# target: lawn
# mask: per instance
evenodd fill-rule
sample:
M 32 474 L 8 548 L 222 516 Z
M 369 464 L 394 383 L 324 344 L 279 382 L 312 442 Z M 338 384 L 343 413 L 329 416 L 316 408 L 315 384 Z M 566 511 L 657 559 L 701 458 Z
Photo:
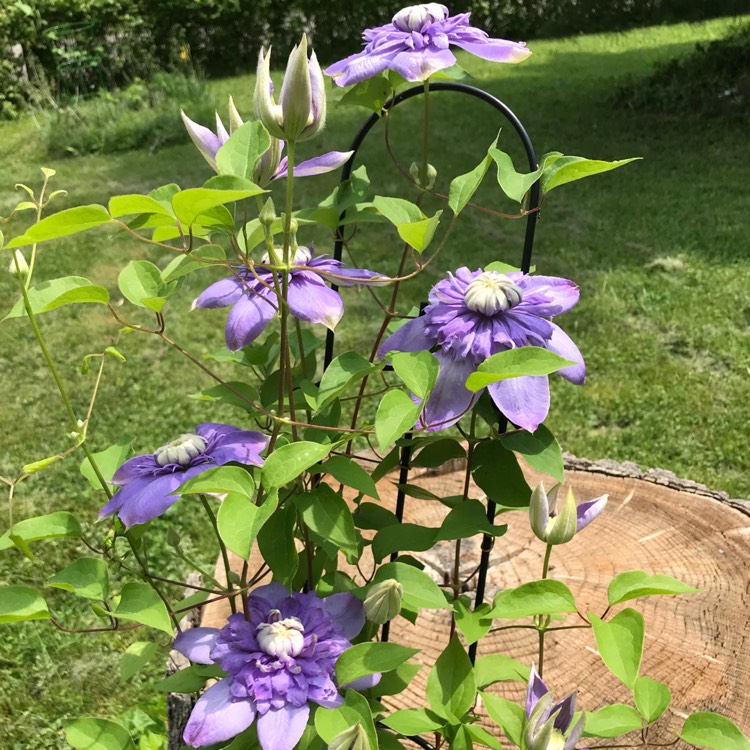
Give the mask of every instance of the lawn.
M 530 43 L 534 54 L 523 66 L 493 67 L 475 59 L 462 60 L 477 84 L 503 99 L 525 121 L 540 154 L 550 150 L 608 160 L 641 155 L 643 161 L 552 193 L 542 212 L 533 261 L 541 273 L 571 277 L 581 285 L 581 304 L 559 321 L 578 343 L 588 364 L 588 384 L 581 388 L 556 380 L 549 424 L 567 451 L 594 459 L 607 457 L 661 467 L 737 496 L 750 497 L 750 459 L 745 448 L 746 425 L 750 422 L 750 383 L 747 354 L 750 335 L 750 258 L 743 221 L 748 213 L 743 187 L 750 179 L 750 167 L 740 158 L 748 137 L 741 127 L 719 121 L 664 119 L 612 107 L 613 90 L 628 76 L 646 77 L 656 62 L 687 52 L 696 41 L 721 37 L 731 22 L 719 21 Z M 129 639 L 60 635 L 46 625 L 32 623 L 5 629 L 0 650 L 4 678 L 0 693 L 0 735 L 12 750 L 65 747 L 60 730 L 64 718 L 88 713 L 115 718 L 138 703 L 125 719 L 134 730 L 163 715 L 163 699 L 138 677 L 122 685 L 116 667 Z M 186 397 L 211 384 L 201 373 L 153 339 L 130 334 L 117 342 L 128 362 L 108 364 L 89 438 L 96 451 L 126 434 L 134 437 L 136 450 L 147 452 L 204 419 L 238 419 L 238 413 Z M 70 193 L 57 207 L 107 201 L 110 195 L 145 191 L 167 182 L 196 186 L 210 176 L 206 165 L 190 144 L 149 151 L 48 160 L 40 152 L 40 136 L 32 119 L 0 124 L 0 215 L 5 215 L 18 199 L 14 183 L 38 184 L 42 164 L 57 169 L 54 186 Z M 0 415 L 4 429 L 0 474 L 13 476 L 21 465 L 67 447 L 62 412 L 30 332 L 17 320 L 0 325 Z M 438 169 L 437 189 L 445 193 L 451 177 L 477 164 L 500 125 L 483 105 L 440 93 L 434 101 L 431 140 L 431 159 Z M 128 259 L 142 256 L 163 264 L 167 258 L 124 237 L 96 231 L 52 245 L 41 254 L 39 279 L 77 273 L 116 291 L 116 275 Z M 42 327 L 78 406 L 86 404 L 94 377 L 79 374 L 82 357 L 116 342 L 117 326 L 98 309 L 69 307 L 44 317 Z M 520 260 L 522 224 L 470 214 L 445 248 L 440 267 L 426 271 L 408 294 L 415 303 L 449 267 Z M 93 519 L 103 500 L 82 484 L 75 457 L 47 469 L 21 486 L 13 504 L 15 519 L 63 508 Z M 207 282 L 207 276 L 194 275 L 171 304 L 166 323 L 171 336 L 198 356 L 222 347 L 224 311 L 189 311 L 192 298 Z M 366 267 L 393 273 L 399 245 L 395 234 L 364 226 L 351 245 Z M 339 339 L 341 348 L 362 348 L 373 340 L 374 307 L 366 295 L 345 294 L 347 309 Z M 365 111 L 332 105 L 327 132 L 300 155 L 347 147 Z M 412 102 L 394 111 L 391 134 L 398 157 L 407 165 L 418 156 L 420 106 Z M 381 137 L 374 134 L 362 153 L 377 193 L 394 193 L 398 174 L 388 163 Z M 208 567 L 209 536 L 200 518 L 187 508 L 176 523 L 186 551 Z M 0 560 L 0 578 L 15 583 L 39 583 L 51 572 L 11 551 Z M 210 91 L 219 103 L 232 91 L 242 112 L 249 111 L 253 81 L 250 76 L 211 83 Z M 92 620 L 60 592 L 50 598 L 61 619 L 70 627 Z M 299 199 L 322 198 L 335 184 L 334 176 L 300 182 Z M 5 271 L 6 260 L 0 270 L 1 313 L 16 301 L 14 282 Z M 490 176 L 479 201 L 504 210 Z M 58 568 L 83 552 L 57 543 Z M 500 134 L 500 147 L 519 155 L 508 127 Z M 165 559 L 155 530 L 153 556 Z M 188 566 L 180 563 L 169 572 L 184 577 Z M 319 236 L 318 249 L 328 250 L 329 237 Z

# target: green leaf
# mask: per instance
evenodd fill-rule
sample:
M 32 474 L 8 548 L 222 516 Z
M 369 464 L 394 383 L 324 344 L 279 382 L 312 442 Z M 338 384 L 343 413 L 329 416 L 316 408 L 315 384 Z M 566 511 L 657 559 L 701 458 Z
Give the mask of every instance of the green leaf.
M 381 196 L 375 196 L 372 201 L 378 211 L 397 227 L 403 224 L 407 224 L 421 221 L 427 218 L 416 204 L 404 199 Z
M 55 239 L 81 232 L 109 222 L 111 218 L 106 209 L 102 205 L 93 204 L 87 206 L 83 206 L 67 209 L 51 215 L 28 228 L 24 234 L 12 240 L 6 245 L 8 249 Z
M 408 686 L 416 675 L 421 669 L 423 665 L 405 662 L 394 670 L 384 674 L 379 682 L 375 687 L 370 689 L 372 696 L 377 697 L 396 695 L 404 691 Z
M 135 750 L 135 746 L 127 730 L 119 723 L 104 719 L 84 717 L 65 722 L 65 736 L 68 743 L 77 750 Z
M 377 532 L 372 543 L 372 552 L 376 562 L 379 562 L 391 553 L 405 551 L 424 551 L 430 549 L 435 543 L 438 529 L 409 523 L 402 523 L 386 527 Z
M 516 619 L 535 615 L 568 613 L 576 611 L 576 605 L 572 594 L 566 585 L 559 581 L 548 579 L 525 583 L 515 588 L 503 590 L 495 596 L 491 616 L 495 618 L 506 619 Z
M 103 560 L 96 558 L 81 558 L 54 575 L 49 581 L 47 585 L 69 591 L 83 598 L 101 601 L 107 598 L 109 591 L 109 582 L 107 565 Z
M 203 688 L 208 679 L 219 678 L 226 676 L 219 666 L 220 665 L 213 664 L 209 665 L 191 665 L 176 672 L 161 680 L 155 684 L 156 689 L 162 692 L 189 693 L 196 692 Z
M 251 474 L 244 468 L 237 466 L 224 465 L 206 471 L 182 484 L 173 494 L 200 494 L 213 493 L 217 494 L 232 493 L 248 497 L 254 494 L 255 483 Z
M 566 359 L 547 349 L 531 346 L 525 346 L 503 351 L 491 356 L 479 365 L 476 372 L 472 373 L 467 379 L 466 384 L 467 389 L 475 392 L 493 383 L 512 378 L 531 375 L 547 375 L 576 363 Z
M 212 401 L 229 404 L 235 406 L 252 413 L 257 411 L 250 402 L 258 405 L 260 401 L 260 397 L 256 389 L 246 383 L 235 381 L 229 381 L 229 382 L 206 389 L 190 395 L 190 398 L 197 400 Z
M 542 165 L 543 172 L 541 180 L 541 185 L 543 194 L 547 193 L 558 186 L 587 177 L 606 172 L 640 159 L 637 157 L 615 161 L 590 160 L 583 157 L 571 156 L 564 156 L 557 152 L 553 152 L 544 156 L 542 160 Z
M 35 316 L 66 305 L 88 303 L 105 304 L 109 303 L 109 293 L 105 288 L 93 284 L 85 278 L 74 276 L 70 276 L 43 282 L 29 289 L 28 296 L 32 312 Z M 26 316 L 26 311 L 23 299 L 19 299 L 3 320 Z
M 397 225 L 397 230 L 400 237 L 410 246 L 421 254 L 431 243 L 439 224 L 442 211 L 438 210 L 432 217 L 414 222 L 404 223 Z
M 314 407 L 317 410 L 321 410 L 344 390 L 349 384 L 382 367 L 382 365 L 376 365 L 370 362 L 360 355 L 354 352 L 345 352 L 334 359 L 326 369 L 321 379 L 317 403 Z
M 39 592 L 32 588 L 24 586 L 0 586 L 0 624 L 41 619 L 49 619 L 49 612 L 46 602 Z
M 147 641 L 139 641 L 130 645 L 126 650 L 120 662 L 120 680 L 126 681 L 135 675 L 159 650 L 159 644 Z
M 228 549 L 243 559 L 248 559 L 254 542 L 263 525 L 268 521 L 278 505 L 278 495 L 277 491 L 272 491 L 261 505 L 257 506 L 246 494 L 228 493 L 221 503 L 217 518 L 217 526 L 222 540 Z
M 433 711 L 445 717 L 452 723 L 459 719 L 473 706 L 477 692 L 474 671 L 468 656 L 455 633 L 446 648 L 438 658 L 428 678 L 426 688 L 426 696 Z
M 586 714 L 584 729 L 584 736 L 588 737 L 609 738 L 617 737 L 642 728 L 642 719 L 637 710 L 631 706 L 623 704 L 614 704 L 605 706 L 598 710 Z
M 167 283 L 201 269 L 216 267 L 216 265 L 205 261 L 225 260 L 226 254 L 223 247 L 213 244 L 206 244 L 195 249 L 189 254 L 184 253 L 176 256 L 161 272 L 162 280 Z
M 448 201 L 449 206 L 457 216 L 466 206 L 470 201 L 481 183 L 488 170 L 492 159 L 488 153 L 484 158 L 474 169 L 467 173 L 458 176 L 452 180 L 449 188 Z
M 551 476 L 559 482 L 564 482 L 564 465 L 561 447 L 549 429 L 541 424 L 533 434 L 526 431 L 517 432 L 501 436 L 501 442 L 505 448 L 521 455 L 532 468 Z
M 423 609 L 444 609 L 449 607 L 444 594 L 430 576 L 414 566 L 399 562 L 391 562 L 379 566 L 373 579 L 373 583 L 378 583 L 384 580 L 391 579 L 397 580 L 403 588 L 402 608 L 417 612 Z
M 387 642 L 367 642 L 352 646 L 343 652 L 336 662 L 336 674 L 338 684 L 345 685 L 353 682 L 365 676 L 379 672 L 387 672 L 396 668 L 420 651 L 405 647 L 399 644 Z
M 263 559 L 271 569 L 275 579 L 288 586 L 297 571 L 298 563 L 298 556 L 295 545 L 294 536 L 297 523 L 297 510 L 293 504 L 287 503 L 276 511 L 261 529 L 258 535 L 258 545 Z
M 269 134 L 259 121 L 251 121 L 245 123 L 232 133 L 228 140 L 221 147 L 215 156 L 220 175 L 231 175 L 251 180 L 256 165 L 264 153 L 270 148 L 271 142 Z
M 386 102 L 390 96 L 392 88 L 387 78 L 382 75 L 377 75 L 359 82 L 344 93 L 338 103 L 340 105 L 347 105 L 363 107 L 380 115 Z
M 327 473 L 343 485 L 350 487 L 367 496 L 379 499 L 379 497 L 375 483 L 372 478 L 362 466 L 346 456 L 331 456 L 325 463 L 320 466 L 320 470 Z
M 53 513 L 24 520 L 17 523 L 0 537 L 0 551 L 13 547 L 14 543 L 10 536 L 18 538 L 27 543 L 46 539 L 61 538 L 67 537 L 72 538 L 81 538 L 82 530 L 79 522 L 74 515 L 66 511 L 59 511 Z
M 501 506 L 517 508 L 528 507 L 532 492 L 519 465 L 515 455 L 504 447 L 500 441 L 487 441 L 476 446 L 472 459 L 472 473 L 474 480 L 487 496 L 489 500 Z
M 351 562 L 359 557 L 359 546 L 351 512 L 343 498 L 339 495 L 329 486 L 325 484 L 321 484 L 309 492 L 297 496 L 294 500 L 303 521 L 313 535 L 324 545 L 332 545 L 343 552 Z
M 529 681 L 530 668 L 514 659 L 503 654 L 491 654 L 478 657 L 475 664 L 475 672 L 478 688 L 484 688 L 501 681 Z
M 504 750 L 503 746 L 498 739 L 483 727 L 475 724 L 464 724 L 463 728 L 470 736 L 473 741 L 484 745 L 491 748 L 493 750 Z
M 149 195 L 127 194 L 128 195 L 115 196 L 110 199 L 109 204 L 109 212 L 114 219 L 125 215 L 148 214 L 166 215 L 174 219 L 174 216 L 168 204 L 166 205 Z
M 445 719 L 441 717 L 433 712 L 423 708 L 410 708 L 396 711 L 384 718 L 381 723 L 393 730 L 405 736 L 413 736 L 438 730 L 445 724 Z
M 671 700 L 671 691 L 667 685 L 659 681 L 643 676 L 636 678 L 634 689 L 634 700 L 638 710 L 648 723 L 652 723 L 661 717 L 670 704 Z
M 436 537 L 436 541 L 466 538 L 482 533 L 498 536 L 503 535 L 508 528 L 505 526 L 493 526 L 487 519 L 485 506 L 478 500 L 471 499 L 461 502 L 452 509 L 443 521 Z
M 117 471 L 133 453 L 133 438 L 124 434 L 114 445 L 92 454 L 95 462 L 105 482 L 109 482 Z M 102 485 L 88 458 L 84 458 L 80 465 L 79 470 L 95 490 L 102 490 Z
M 416 422 L 421 410 L 421 404 L 415 404 L 405 392 L 398 390 L 392 390 L 387 392 L 381 401 L 376 414 L 375 425 L 376 436 L 381 450 L 383 450 L 413 427 Z
M 422 400 L 426 400 L 434 387 L 439 371 L 439 363 L 436 357 L 429 351 L 420 351 L 418 352 L 397 352 L 390 355 L 391 362 L 394 370 L 410 391 Z
M 524 726 L 526 721 L 523 707 L 505 698 L 485 692 L 480 693 L 490 719 L 501 728 L 506 737 L 516 746 L 521 746 Z
M 645 571 L 637 570 L 625 572 L 618 575 L 612 580 L 608 588 L 608 600 L 611 607 L 629 600 L 644 596 L 659 595 L 671 595 L 687 593 L 695 593 L 699 590 L 665 574 L 649 574 Z
M 343 704 L 337 708 L 329 709 L 320 707 L 316 710 L 314 720 L 316 732 L 326 744 L 330 744 L 337 735 L 351 727 L 361 724 L 367 735 L 369 750 L 378 750 L 378 740 L 369 703 L 365 697 L 353 690 L 347 690 L 345 696 Z
M 627 608 L 607 622 L 590 613 L 590 617 L 598 649 L 602 659 L 610 671 L 628 687 L 633 689 L 639 670 L 642 656 L 645 631 L 643 616 L 634 609 Z
M 496 148 L 490 148 L 489 155 L 497 166 L 497 177 L 499 185 L 505 194 L 512 200 L 520 203 L 526 194 L 543 173 L 542 167 L 530 173 L 518 173 L 515 169 L 511 157 L 506 153 Z
M 296 478 L 310 467 L 326 458 L 333 446 L 307 441 L 301 441 L 282 446 L 276 449 L 266 458 L 262 471 L 262 482 L 267 487 L 282 487 Z
M 117 618 L 128 619 L 168 633 L 173 636 L 173 626 L 165 604 L 148 584 L 132 582 L 126 584 L 123 588 L 120 596 L 120 600 L 114 612 Z
M 419 451 L 415 458 L 411 462 L 412 466 L 431 468 L 435 468 L 441 466 L 448 461 L 452 459 L 460 459 L 466 457 L 466 451 L 462 445 L 456 440 L 452 438 L 442 438 L 435 441 L 427 442 L 426 446 Z M 414 445 L 416 448 L 425 443 L 418 443 Z
M 188 226 L 193 225 L 201 215 L 215 207 L 265 193 L 266 191 L 248 181 L 233 178 L 234 184 L 245 183 L 240 189 L 220 189 L 208 187 L 186 189 L 175 194 L 172 200 L 172 206 L 175 214 L 182 223 Z M 207 183 L 217 186 L 223 184 L 215 178 Z M 225 180 L 224 184 L 232 184 Z
M 466 640 L 467 646 L 475 643 L 485 636 L 492 626 L 492 619 L 488 616 L 491 608 L 485 603 L 481 605 L 477 610 L 473 610 L 462 599 L 454 600 L 453 606 L 455 615 L 456 625 Z
M 680 736 L 685 742 L 710 750 L 750 750 L 750 741 L 731 720 L 712 712 L 697 712 L 688 717 L 683 726 Z
M 147 260 L 133 260 L 120 273 L 118 279 L 118 285 L 122 293 L 131 303 L 160 313 L 166 303 L 166 298 L 176 290 L 176 283 L 169 284 L 165 283 L 157 266 Z

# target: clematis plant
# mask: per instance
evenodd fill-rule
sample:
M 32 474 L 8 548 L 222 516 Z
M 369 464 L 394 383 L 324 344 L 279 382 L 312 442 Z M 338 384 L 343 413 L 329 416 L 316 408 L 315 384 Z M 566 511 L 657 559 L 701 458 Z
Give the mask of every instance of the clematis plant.
M 179 189 L 171 175 L 147 194 L 108 195 L 108 202 L 47 213 L 61 192 L 49 190 L 53 169 L 3 223 L 0 245 L 16 278 L 19 298 L 2 325 L 28 324 L 65 414 L 66 450 L 23 464 L 6 483 L 12 501 L 18 485 L 79 453 L 82 478 L 99 494 L 100 519 L 74 514 L 79 494 L 60 489 L 59 506 L 33 518 L 15 519 L 0 540 L 0 553 L 19 555 L 18 578 L 0 587 L 0 623 L 47 620 L 63 632 L 108 634 L 140 629 L 123 656 L 122 677 L 132 676 L 156 653 L 165 660 L 172 647 L 193 662 L 161 685 L 197 694 L 188 719 L 170 730 L 190 747 L 218 750 L 392 750 L 415 740 L 425 749 L 517 746 L 525 750 L 577 750 L 584 734 L 588 746 L 645 747 L 654 735 L 666 747 L 672 724 L 661 719 L 673 698 L 666 684 L 640 673 L 646 626 L 640 612 L 623 604 L 641 596 L 691 593 L 695 588 L 668 576 L 626 570 L 613 578 L 600 611 L 597 591 L 576 595 L 555 577 L 551 554 L 564 557 L 588 524 L 617 524 L 604 496 L 576 505 L 572 490 L 558 507 L 558 486 L 565 481 L 562 449 L 544 423 L 562 379 L 583 387 L 586 373 L 583 354 L 555 320 L 575 307 L 581 292 L 573 280 L 509 267 L 510 249 L 474 240 L 476 262 L 454 269 L 449 246 L 492 164 L 516 218 L 530 217 L 558 186 L 623 165 L 551 153 L 524 175 L 493 142 L 470 173 L 444 176 L 430 165 L 430 79 L 456 61 L 452 48 L 496 62 L 521 62 L 530 52 L 523 44 L 492 38 L 438 3 L 403 8 L 387 24 L 365 31 L 366 49 L 327 68 L 337 85 L 357 84 L 354 100 L 386 118 L 399 118 L 398 76 L 381 76 L 390 98 L 366 79 L 390 71 L 422 84 L 425 112 L 415 170 L 399 167 L 406 193 L 373 196 L 365 165 L 354 168 L 352 151 L 335 151 L 299 163 L 295 146 L 321 134 L 327 111 L 323 73 L 304 36 L 290 56 L 277 102 L 272 91 L 270 50 L 260 51 L 253 117 L 244 123 L 230 97 L 228 131 L 217 115 L 215 132 L 182 116 L 189 136 L 215 173 L 205 184 Z M 133 242 L 132 259 L 119 273 L 117 294 L 78 275 L 51 279 L 37 245 L 99 227 Z M 577 717 L 575 691 L 555 702 L 542 677 L 558 652 L 546 636 L 554 630 L 562 643 L 572 629 L 589 635 L 586 658 L 597 652 L 619 686 L 618 703 L 596 699 Z M 91 326 L 90 338 L 120 328 L 83 360 L 82 374 L 99 365 L 89 393 L 57 366 L 70 352 L 54 348 L 37 319 L 74 303 L 89 305 L 111 324 Z M 496 525 L 495 513 L 527 508 L 541 564 L 528 581 L 488 592 L 489 551 L 521 514 Z M 107 447 L 107 434 L 120 435 L 123 426 L 96 402 L 115 362 L 129 369 L 130 428 L 180 419 L 179 436 L 152 452 L 134 456 L 130 437 Z M 67 720 L 66 739 L 76 750 L 132 750 L 167 746 L 108 717 Z M 170 379 L 163 388 L 180 405 L 167 413 L 137 395 L 138 341 L 152 342 L 141 358 L 145 367 L 159 350 L 190 363 L 196 376 Z M 750 746 L 733 722 L 710 711 L 690 714 L 678 735 L 685 743 L 717 750 Z M 517 629 L 535 638 L 535 665 L 530 668 L 508 654 L 485 654 L 487 633 Z M 346 161 L 349 177 L 323 200 L 301 201 L 294 182 L 338 168 Z M 460 494 L 437 483 L 416 487 L 407 480 L 412 466 L 437 467 L 458 460 Z M 440 526 L 403 523 L 407 493 L 436 505 Z M 448 573 L 434 577 L 417 557 L 436 544 L 452 552 Z M 425 271 L 437 278 L 419 315 L 406 289 Z M 423 651 L 425 622 L 442 623 L 441 654 L 434 662 Z M 79 547 L 81 557 L 70 563 L 72 550 L 46 556 L 41 539 Z M 509 682 L 521 682 L 525 707 L 497 694 Z M 321 325 L 367 347 L 350 351 L 319 330 Z M 527 464 L 559 485 L 527 486 Z M 223 336 L 206 308 L 230 308 Z M 365 293 L 345 310 L 341 287 L 358 287 Z M 214 613 L 219 627 L 192 626 L 196 614 Z M 450 209 L 425 214 L 428 196 Z M 117 346 L 126 333 L 131 345 L 127 362 Z M 366 222 L 386 251 L 375 255 Z M 18 224 L 31 208 L 37 213 L 33 225 Z M 398 644 L 411 631 L 415 649 Z M 215 409 L 221 421 L 199 421 Z M 331 130 L 347 145 L 351 134 Z M 195 524 L 202 505 L 207 523 Z

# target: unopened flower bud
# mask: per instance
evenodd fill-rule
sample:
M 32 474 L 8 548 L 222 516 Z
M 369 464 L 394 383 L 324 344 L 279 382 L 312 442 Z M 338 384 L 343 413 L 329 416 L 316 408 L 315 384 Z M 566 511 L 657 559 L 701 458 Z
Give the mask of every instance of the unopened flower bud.
M 396 579 L 387 579 L 371 587 L 367 597 L 364 602 L 365 613 L 368 620 L 376 624 L 381 625 L 393 619 L 401 610 L 403 594 L 403 586 Z
M 425 179 L 422 179 L 422 166 L 417 164 L 416 162 L 412 162 L 409 169 L 410 175 L 417 185 L 427 190 L 431 190 L 435 183 L 437 174 L 437 170 L 433 165 L 428 163 Z
M 360 721 L 355 725 L 348 728 L 334 737 L 328 745 L 328 750 L 370 750 L 370 744 L 366 733 Z
M 607 495 L 577 505 L 572 490 L 569 489 L 562 509 L 557 512 L 557 495 L 561 485 L 556 485 L 548 494 L 541 482 L 532 493 L 529 509 L 530 524 L 533 532 L 540 540 L 552 545 L 563 544 L 570 541 L 573 537 L 595 519 L 605 508 L 607 501 Z
M 29 267 L 22 252 L 17 249 L 14 254 L 14 259 L 10 261 L 9 270 L 12 274 L 20 273 L 21 276 L 26 277 L 29 272 Z
M 262 225 L 267 226 L 271 226 L 276 218 L 276 213 L 274 204 L 272 198 L 269 197 L 265 203 L 259 215 L 259 220 Z
M 237 130 L 240 126 L 244 124 L 244 121 L 237 109 L 232 96 L 230 94 L 228 102 L 228 109 L 230 128 L 230 134 Z
M 171 547 L 175 548 L 179 547 L 180 543 L 180 537 L 178 533 L 174 528 L 170 526 L 167 530 L 166 539 L 166 543 Z

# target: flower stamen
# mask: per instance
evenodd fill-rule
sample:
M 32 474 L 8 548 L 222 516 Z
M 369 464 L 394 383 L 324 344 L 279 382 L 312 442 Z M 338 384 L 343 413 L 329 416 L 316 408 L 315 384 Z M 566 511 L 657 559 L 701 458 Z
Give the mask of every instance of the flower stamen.
M 466 289 L 464 297 L 466 305 L 469 309 L 487 316 L 492 316 L 500 312 L 504 312 L 518 305 L 522 300 L 523 295 L 522 291 L 507 275 L 494 271 L 485 271 L 471 282 Z

